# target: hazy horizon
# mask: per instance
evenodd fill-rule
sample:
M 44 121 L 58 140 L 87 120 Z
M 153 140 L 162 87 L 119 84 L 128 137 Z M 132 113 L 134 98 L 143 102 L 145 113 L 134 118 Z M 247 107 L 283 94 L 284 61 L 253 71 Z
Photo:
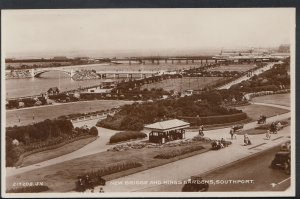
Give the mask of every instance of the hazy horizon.
M 200 53 L 203 55 L 219 53 L 223 49 L 275 48 L 282 44 L 290 44 L 292 28 L 291 23 L 295 13 L 294 9 L 288 8 L 261 8 L 217 9 L 212 9 L 95 9 L 63 10 L 3 10 L 2 15 L 2 27 L 3 33 L 2 38 L 5 57 L 42 57 L 65 56 L 69 57 L 84 56 L 97 57 L 162 55 L 196 55 Z

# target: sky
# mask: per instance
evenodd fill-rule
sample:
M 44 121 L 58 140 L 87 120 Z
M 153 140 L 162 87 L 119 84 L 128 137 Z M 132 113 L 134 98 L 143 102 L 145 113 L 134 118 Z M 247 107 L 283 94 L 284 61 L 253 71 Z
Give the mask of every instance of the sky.
M 194 52 L 225 49 L 235 49 L 257 47 L 276 47 L 282 44 L 289 44 L 294 25 L 295 10 L 291 8 L 277 8 L 217 9 L 108 9 L 48 10 L 5 10 L 2 14 L 2 47 L 7 57 L 29 56 L 66 55 L 70 56 L 91 55 L 99 56 L 130 52 L 134 53 L 155 54 L 177 52 L 188 54 Z

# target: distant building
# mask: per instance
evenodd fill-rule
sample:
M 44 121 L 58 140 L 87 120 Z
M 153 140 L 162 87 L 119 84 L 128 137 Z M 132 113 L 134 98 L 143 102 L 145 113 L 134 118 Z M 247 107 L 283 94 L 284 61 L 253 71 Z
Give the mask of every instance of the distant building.
M 67 60 L 69 59 L 65 56 L 57 56 L 52 58 L 54 59 L 52 60 L 58 61 L 62 61 Z
M 88 93 L 110 93 L 112 89 L 103 89 L 100 87 L 96 87 L 92 88 L 89 88 L 87 92 Z
M 59 89 L 57 87 L 53 87 L 51 88 L 47 91 L 48 95 L 60 94 L 58 93 L 60 92 Z
M 181 97 L 189 96 L 193 95 L 193 92 L 195 91 L 191 90 L 186 90 L 182 93 Z
M 288 44 L 282 44 L 284 45 L 280 45 L 278 49 L 278 52 L 281 53 L 289 53 L 290 51 L 290 45 Z

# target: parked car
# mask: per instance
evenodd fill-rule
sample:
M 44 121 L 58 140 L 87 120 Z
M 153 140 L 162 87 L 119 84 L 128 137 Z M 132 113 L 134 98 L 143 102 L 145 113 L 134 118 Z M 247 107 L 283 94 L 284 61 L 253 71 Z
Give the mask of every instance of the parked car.
M 259 119 L 257 121 L 258 124 L 265 124 L 266 122 L 266 116 L 262 115 L 261 115 Z
M 183 187 L 182 190 L 182 192 L 204 192 L 208 190 L 209 186 L 210 185 L 206 182 L 200 177 L 198 177 L 192 176 Z
M 280 151 L 290 151 L 291 150 L 291 146 L 290 141 L 287 141 L 287 142 L 281 145 Z
M 273 160 L 271 164 L 271 168 L 276 169 L 282 169 L 288 172 L 290 171 L 290 152 L 288 151 L 280 151 L 275 154 L 275 158 Z
M 234 132 L 238 132 L 243 130 L 244 126 L 245 125 L 239 124 L 238 125 L 234 125 L 232 128 Z

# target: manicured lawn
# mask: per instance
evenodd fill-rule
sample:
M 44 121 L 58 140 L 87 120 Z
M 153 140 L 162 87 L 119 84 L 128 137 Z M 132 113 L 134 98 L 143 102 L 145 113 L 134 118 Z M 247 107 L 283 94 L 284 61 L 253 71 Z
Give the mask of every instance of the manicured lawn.
M 194 90 L 198 90 L 206 87 L 207 86 L 214 84 L 217 80 L 224 79 L 226 79 L 222 77 L 183 77 L 185 78 L 172 79 L 162 80 L 164 81 L 148 84 L 142 86 L 141 89 L 148 88 L 146 89 L 159 88 L 163 88 L 163 89 L 168 91 L 173 90 L 180 92 L 190 89 Z
M 291 94 L 289 93 L 285 93 L 287 94 L 281 94 L 271 95 L 256 97 L 251 100 L 254 102 L 265 103 L 281 105 L 286 106 L 290 106 L 291 104 Z
M 236 108 L 241 110 L 247 114 L 249 118 L 254 119 L 252 120 L 256 120 L 261 116 L 259 115 L 264 115 L 267 117 L 269 117 L 285 113 L 289 112 L 289 110 L 273 107 L 269 106 L 257 105 L 252 104 L 250 105 L 240 107 L 236 107 Z
M 42 121 L 46 119 L 53 119 L 63 115 L 78 113 L 85 113 L 97 111 L 110 109 L 117 106 L 121 106 L 125 104 L 129 104 L 134 103 L 130 101 L 112 100 L 95 100 L 93 101 L 83 101 L 72 103 L 58 105 L 35 107 L 28 109 L 19 109 L 6 111 L 6 127 L 17 125 L 27 125 L 33 122 L 33 113 L 34 115 L 34 121 L 37 122 Z M 21 123 L 18 122 L 18 117 L 20 117 Z
M 48 160 L 54 158 L 67 154 L 79 149 L 88 144 L 96 139 L 96 137 L 91 137 L 89 138 L 81 139 L 65 145 L 61 147 L 54 149 L 32 154 L 24 158 L 23 161 L 22 166 L 26 166 L 34 164 Z
M 106 180 L 110 180 L 145 170 L 181 159 L 208 151 L 211 147 L 210 143 L 195 142 L 187 146 L 200 145 L 206 148 L 201 150 L 192 152 L 184 155 L 169 159 L 155 159 L 154 157 L 162 152 L 172 151 L 175 149 L 186 147 L 186 146 L 169 147 L 157 148 L 152 148 L 132 149 L 127 151 L 123 151 L 117 152 L 109 151 L 103 152 L 80 158 L 75 159 L 54 165 L 27 172 L 13 176 L 7 178 L 7 188 L 11 187 L 13 182 L 41 181 L 46 183 L 49 188 L 51 192 L 63 192 L 72 191 L 75 187 L 75 183 L 77 176 L 85 173 L 86 172 L 102 168 L 106 165 L 117 162 L 126 160 L 139 162 L 144 166 L 135 168 L 124 171 L 106 176 L 105 177 Z

